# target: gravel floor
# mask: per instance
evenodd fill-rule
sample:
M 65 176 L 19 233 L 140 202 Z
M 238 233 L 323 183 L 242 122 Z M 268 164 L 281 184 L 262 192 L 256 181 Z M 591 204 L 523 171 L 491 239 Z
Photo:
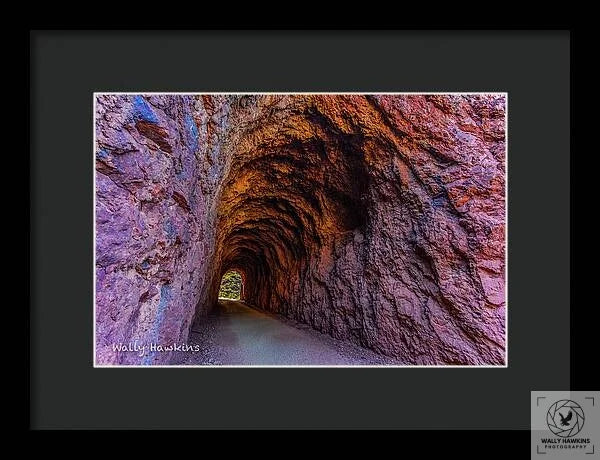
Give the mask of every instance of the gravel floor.
M 402 363 L 351 343 L 335 339 L 292 320 L 253 309 L 242 302 L 220 300 L 217 312 L 207 317 L 200 329 L 192 331 L 188 341 L 189 345 L 199 345 L 200 352 L 176 352 L 170 364 L 187 365 L 398 365 Z

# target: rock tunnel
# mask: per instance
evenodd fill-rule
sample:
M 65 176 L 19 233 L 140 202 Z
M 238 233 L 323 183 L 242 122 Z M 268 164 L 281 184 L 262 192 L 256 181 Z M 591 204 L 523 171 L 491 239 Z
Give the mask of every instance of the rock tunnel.
M 259 309 L 288 317 L 335 338 L 348 341 L 408 364 L 503 364 L 505 360 L 505 95 L 294 95 L 97 95 L 96 106 L 96 361 L 101 364 L 137 364 L 141 358 L 116 350 L 110 344 L 134 341 L 186 342 L 191 329 L 202 322 L 215 306 L 223 273 L 234 269 L 243 276 L 245 302 Z M 168 353 L 146 355 L 145 364 L 168 363 Z

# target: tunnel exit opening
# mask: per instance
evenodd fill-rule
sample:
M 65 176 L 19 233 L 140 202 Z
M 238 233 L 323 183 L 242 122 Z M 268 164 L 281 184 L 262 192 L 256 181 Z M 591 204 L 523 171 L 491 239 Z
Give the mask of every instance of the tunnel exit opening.
M 218 296 L 219 299 L 234 300 L 244 300 L 245 296 L 244 289 L 244 278 L 240 272 L 236 270 L 228 270 L 222 277 Z

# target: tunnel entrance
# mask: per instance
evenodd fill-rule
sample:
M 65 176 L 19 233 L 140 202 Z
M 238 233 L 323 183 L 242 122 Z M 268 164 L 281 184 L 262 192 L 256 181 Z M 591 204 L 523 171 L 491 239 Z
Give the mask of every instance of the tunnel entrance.
M 244 300 L 244 286 L 242 274 L 236 270 L 229 270 L 224 274 L 222 278 L 218 295 L 219 299 L 236 300 Z

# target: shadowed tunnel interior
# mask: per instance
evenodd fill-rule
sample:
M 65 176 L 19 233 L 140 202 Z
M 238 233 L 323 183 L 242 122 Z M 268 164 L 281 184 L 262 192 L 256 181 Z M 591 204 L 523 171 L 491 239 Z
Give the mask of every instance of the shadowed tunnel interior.
M 114 340 L 187 340 L 191 331 L 202 326 L 216 306 L 223 274 L 234 269 L 243 277 L 244 300 L 257 309 L 277 313 L 337 339 L 345 340 L 409 364 L 502 364 L 505 360 L 505 198 L 505 95 L 271 95 L 99 96 L 96 109 L 97 239 L 97 342 L 101 361 L 135 363 L 136 358 L 108 349 Z M 156 354 L 147 360 L 154 363 L 167 362 L 169 357 Z
M 217 232 L 217 259 L 221 264 L 220 271 L 225 272 L 235 267 L 244 272 L 249 288 L 246 294 L 247 302 L 268 310 L 285 311 L 290 308 L 290 282 L 297 286 L 302 286 L 309 259 L 319 254 L 323 246 L 353 230 L 364 231 L 367 220 L 366 173 L 360 145 L 328 139 L 329 132 L 323 130 L 321 140 L 297 141 L 282 145 L 272 145 L 246 159 L 242 159 L 233 166 L 225 183 L 218 209 Z

